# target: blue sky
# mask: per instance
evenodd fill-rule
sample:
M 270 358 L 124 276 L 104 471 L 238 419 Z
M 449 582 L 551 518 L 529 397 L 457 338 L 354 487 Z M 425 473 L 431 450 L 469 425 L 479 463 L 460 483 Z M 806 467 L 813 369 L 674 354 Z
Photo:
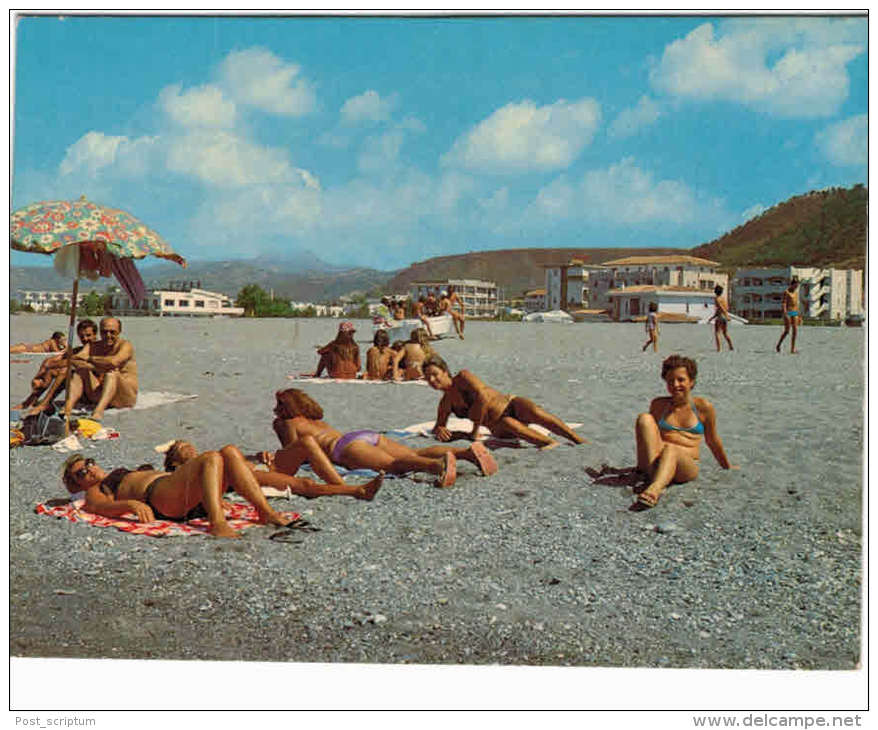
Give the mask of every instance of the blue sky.
M 80 196 L 130 211 L 159 232 L 187 259 L 243 258 L 311 250 L 329 263 L 392 269 L 434 256 L 478 250 L 533 246 L 694 246 L 719 236 L 770 206 L 808 190 L 867 182 L 867 20 L 811 17 L 298 18 L 66 17 L 21 17 L 15 35 L 13 208 L 32 202 Z M 14 252 L 12 263 L 32 266 L 42 258 Z

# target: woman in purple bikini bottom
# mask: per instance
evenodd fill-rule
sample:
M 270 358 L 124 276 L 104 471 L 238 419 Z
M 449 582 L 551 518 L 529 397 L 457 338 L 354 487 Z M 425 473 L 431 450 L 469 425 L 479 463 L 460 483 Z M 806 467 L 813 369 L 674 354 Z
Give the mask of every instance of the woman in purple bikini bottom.
M 303 391 L 296 389 L 286 389 L 276 393 L 275 419 L 273 425 L 282 447 L 274 456 L 274 470 L 294 475 L 303 463 L 308 462 L 320 478 L 331 484 L 343 483 L 334 465 L 338 465 L 350 469 L 369 469 L 395 474 L 422 472 L 437 475 L 439 486 L 450 486 L 456 481 L 456 459 L 464 459 L 476 465 L 485 476 L 497 472 L 497 463 L 482 443 L 476 442 L 467 448 L 436 446 L 414 450 L 373 430 L 357 430 L 343 434 L 322 421 L 323 409 Z

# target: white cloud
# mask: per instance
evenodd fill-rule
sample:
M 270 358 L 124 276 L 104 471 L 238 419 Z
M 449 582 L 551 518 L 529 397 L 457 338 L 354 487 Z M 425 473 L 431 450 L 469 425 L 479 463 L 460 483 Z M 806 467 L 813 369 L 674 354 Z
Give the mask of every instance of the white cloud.
M 67 149 L 65 156 L 59 166 L 59 173 L 63 176 L 77 175 L 94 177 L 100 174 L 112 174 L 132 176 L 142 176 L 154 167 L 156 157 L 161 155 L 161 143 L 158 137 L 141 137 L 133 140 L 123 136 L 108 136 L 101 132 L 91 131 L 84 135 Z
M 556 170 L 569 166 L 592 139 L 600 121 L 600 106 L 594 99 L 582 99 L 575 102 L 560 100 L 550 105 L 539 107 L 530 100 L 509 104 L 497 110 L 468 133 L 456 140 L 451 149 L 443 158 L 443 163 L 488 173 L 509 173 Z
M 390 117 L 392 111 L 397 104 L 398 98 L 396 94 L 382 98 L 379 93 L 373 90 L 368 90 L 361 94 L 350 98 L 343 104 L 340 113 L 342 124 L 354 124 L 364 122 L 374 122 L 387 121 Z
M 175 138 L 170 142 L 167 161 L 168 168 L 175 172 L 193 176 L 208 184 L 224 187 L 255 185 L 266 183 L 287 183 L 299 180 L 304 181 L 302 172 L 291 166 L 284 151 L 280 149 L 260 146 L 233 134 L 223 131 L 192 133 Z
M 175 123 L 187 127 L 228 128 L 234 127 L 236 117 L 236 104 L 226 97 L 220 88 L 210 85 L 198 87 L 182 93 L 180 83 L 162 89 L 159 95 L 159 106 Z
M 399 163 L 400 151 L 404 138 L 404 133 L 400 131 L 393 131 L 381 135 L 368 137 L 364 142 L 358 160 L 358 169 L 365 174 L 387 174 L 393 171 Z
M 741 220 L 748 221 L 762 214 L 766 209 L 766 207 L 760 203 L 756 203 L 742 212 L 741 216 Z
M 672 96 L 693 99 L 730 101 L 781 117 L 817 117 L 833 115 L 848 96 L 849 82 L 846 64 L 865 51 L 865 20 L 813 18 L 762 18 L 729 21 L 720 25 L 716 35 L 712 23 L 705 23 L 666 47 L 661 59 L 650 72 L 650 81 L 654 89 Z
M 868 159 L 868 117 L 865 113 L 836 123 L 818 132 L 815 136 L 815 143 L 826 159 L 834 165 L 843 166 L 866 166 Z
M 656 101 L 647 95 L 643 95 L 635 106 L 623 110 L 610 125 L 608 132 L 611 137 L 620 138 L 626 138 L 631 136 L 641 129 L 654 123 L 661 115 L 661 107 Z
M 230 53 L 222 62 L 221 75 L 224 83 L 235 100 L 270 113 L 293 116 L 304 116 L 316 108 L 316 99 L 309 81 L 299 75 L 301 70 L 298 65 L 286 63 L 269 51 L 260 47 Z

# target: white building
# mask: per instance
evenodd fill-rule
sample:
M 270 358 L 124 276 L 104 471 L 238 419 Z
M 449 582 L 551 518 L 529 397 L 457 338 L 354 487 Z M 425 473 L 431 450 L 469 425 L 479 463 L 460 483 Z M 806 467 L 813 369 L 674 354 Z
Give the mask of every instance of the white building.
M 409 293 L 413 300 L 417 300 L 422 296 L 426 296 L 429 291 L 440 292 L 447 289 L 448 285 L 453 285 L 458 295 L 463 302 L 467 318 L 492 318 L 498 315 L 498 289 L 496 283 L 491 281 L 464 279 L 448 279 L 446 280 L 416 281 L 411 283 Z
M 115 315 L 171 316 L 241 316 L 244 312 L 243 308 L 234 306 L 231 298 L 226 295 L 196 288 L 181 287 L 184 290 L 164 289 L 151 290 L 144 301 L 136 307 L 125 293 L 117 292 L 112 294 L 111 309 Z
M 714 292 L 688 287 L 644 285 L 635 285 L 611 290 L 609 296 L 611 303 L 610 311 L 612 319 L 616 321 L 626 321 L 647 316 L 650 302 L 656 302 L 658 313 L 676 321 L 697 321 L 714 312 Z
M 787 266 L 770 268 L 742 268 L 737 270 L 734 277 L 730 303 L 732 311 L 749 319 L 773 319 L 782 317 L 782 298 L 791 278 L 795 276 L 799 278 L 799 300 L 800 314 L 803 318 L 836 320 L 843 319 L 850 315 L 860 315 L 864 313 L 863 300 L 863 270 Z
M 72 303 L 72 291 L 21 290 L 16 291 L 16 299 L 23 305 L 28 305 L 32 307 L 35 312 L 48 312 L 53 306 L 65 302 Z M 91 292 L 86 292 L 80 291 L 77 298 L 78 305 L 83 299 Z
M 547 309 L 545 305 L 546 299 L 546 289 L 535 289 L 525 293 L 524 300 L 524 310 L 529 313 L 534 312 L 543 311 Z
M 606 297 L 600 298 L 594 284 L 599 280 L 598 274 L 606 268 L 600 265 L 587 265 L 577 259 L 573 259 L 566 263 L 544 265 L 545 273 L 545 290 L 543 308 L 547 310 L 574 310 L 594 308 L 607 308 L 609 303 Z M 604 292 L 610 287 L 604 286 Z

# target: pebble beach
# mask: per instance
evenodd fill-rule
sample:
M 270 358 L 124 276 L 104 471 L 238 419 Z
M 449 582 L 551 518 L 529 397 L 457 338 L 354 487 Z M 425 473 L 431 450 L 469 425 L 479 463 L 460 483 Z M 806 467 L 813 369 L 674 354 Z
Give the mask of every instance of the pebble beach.
M 686 324 L 662 326 L 659 353 L 641 352 L 643 325 L 618 323 L 534 324 L 468 321 L 465 340 L 445 339 L 434 345 L 453 371 L 467 368 L 501 391 L 527 396 L 578 428 L 589 443 L 541 452 L 534 448 L 498 448 L 499 473 L 487 479 L 465 462 L 452 489 L 437 489 L 427 477 L 387 479 L 372 503 L 343 497 L 274 499 L 273 507 L 300 513 L 320 532 L 303 532 L 298 543 L 270 541 L 271 527 L 253 527 L 235 542 L 201 537 L 150 538 L 39 516 L 36 503 L 65 495 L 58 473 L 64 456 L 45 446 L 11 449 L 9 489 L 10 655 L 15 658 L 182 660 L 296 663 L 765 670 L 857 670 L 861 661 L 864 385 L 865 329 L 803 326 L 796 355 L 774 353 L 779 328 L 737 325 L 729 329 L 737 350 L 716 353 L 710 327 Z M 193 319 L 125 318 L 122 335 L 136 346 L 141 391 L 173 391 L 198 398 L 144 410 L 108 411 L 103 423 L 119 431 L 119 439 L 85 443 L 84 451 L 110 467 L 162 462 L 153 446 L 183 436 L 204 450 L 234 442 L 247 453 L 278 447 L 271 426 L 274 390 L 297 385 L 287 377 L 314 368 L 316 347 L 333 339 L 338 321 L 319 319 Z M 715 404 L 718 430 L 735 471 L 722 470 L 703 446 L 699 479 L 671 487 L 652 511 L 629 512 L 634 488 L 623 479 L 591 478 L 585 470 L 634 465 L 634 417 L 665 392 L 659 365 L 675 351 L 696 359 L 699 370 L 695 392 Z M 432 419 L 440 396 L 427 386 L 304 383 L 300 386 L 323 406 L 326 421 L 341 431 L 363 428 L 392 430 Z M 23 315 L 10 318 L 10 342 L 36 342 L 67 325 L 59 315 Z M 23 400 L 40 359 L 10 365 L 10 404 Z M 362 359 L 372 337 L 370 322 L 357 320 Z

